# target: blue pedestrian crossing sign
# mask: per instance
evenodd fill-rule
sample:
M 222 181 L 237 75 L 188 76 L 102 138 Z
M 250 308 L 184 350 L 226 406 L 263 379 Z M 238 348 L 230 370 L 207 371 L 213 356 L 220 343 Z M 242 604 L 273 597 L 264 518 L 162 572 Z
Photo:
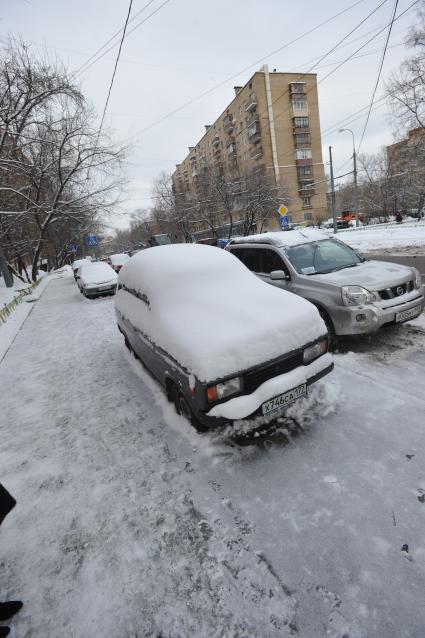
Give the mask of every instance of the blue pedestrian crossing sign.
M 96 247 L 98 244 L 97 236 L 95 235 L 89 235 L 85 237 L 85 243 L 86 247 Z
M 77 247 L 74 245 L 70 245 L 68 249 L 69 252 L 73 253 L 77 252 Z
M 284 229 L 289 227 L 289 219 L 287 215 L 281 215 L 279 219 L 280 226 L 283 230 Z

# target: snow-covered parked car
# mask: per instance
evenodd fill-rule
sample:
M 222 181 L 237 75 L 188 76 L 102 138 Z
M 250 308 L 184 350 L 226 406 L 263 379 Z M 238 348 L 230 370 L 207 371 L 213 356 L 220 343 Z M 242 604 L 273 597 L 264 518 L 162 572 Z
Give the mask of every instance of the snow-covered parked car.
M 321 231 L 304 229 L 285 232 L 272 232 L 234 239 L 225 248 L 238 258 L 264 281 L 283 290 L 292 292 L 309 300 L 318 308 L 328 327 L 329 332 L 336 336 L 373 333 L 385 324 L 401 323 L 419 316 L 424 309 L 424 297 L 420 273 L 414 268 L 398 264 L 365 259 L 345 243 Z
M 89 264 L 93 263 L 90 260 L 86 259 L 78 259 L 80 260 L 75 260 L 72 264 L 72 269 L 74 277 L 77 282 L 79 275 L 79 269 L 85 264 Z
M 262 282 L 230 253 L 205 245 L 176 244 L 149 248 L 134 256 L 122 269 L 119 275 L 115 307 L 118 327 L 124 336 L 126 345 L 137 355 L 165 389 L 169 400 L 174 401 L 178 413 L 186 416 L 199 431 L 227 423 L 258 417 L 260 422 L 273 420 L 279 416 L 290 403 L 307 394 L 309 386 L 332 370 L 333 362 L 328 350 L 327 329 L 316 308 L 305 300 L 291 293 L 285 293 Z
M 93 297 L 110 294 L 115 294 L 116 291 L 118 275 L 107 263 L 101 262 L 90 262 L 81 266 L 79 272 L 79 278 L 77 282 L 82 293 L 87 297 Z
M 129 255 L 125 253 L 119 253 L 121 254 L 116 254 L 108 256 L 108 263 L 118 274 L 124 264 L 130 259 Z

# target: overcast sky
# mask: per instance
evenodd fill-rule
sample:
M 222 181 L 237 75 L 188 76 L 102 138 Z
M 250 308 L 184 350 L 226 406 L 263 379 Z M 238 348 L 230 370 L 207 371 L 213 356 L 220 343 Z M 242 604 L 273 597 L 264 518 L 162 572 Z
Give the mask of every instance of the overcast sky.
M 128 26 L 128 32 L 145 18 L 149 18 L 125 39 L 106 119 L 106 125 L 114 129 L 118 138 L 133 145 L 128 167 L 129 183 L 127 200 L 120 215 L 114 218 L 114 225 L 125 227 L 129 220 L 128 213 L 137 208 L 149 206 L 152 180 L 162 170 L 169 172 L 187 155 L 187 147 L 196 143 L 204 132 L 204 125 L 214 121 L 234 96 L 233 86 L 246 83 L 252 73 L 265 63 L 277 71 L 318 73 L 320 110 L 324 159 L 328 160 L 328 145 L 333 146 L 336 175 L 349 170 L 352 145 L 350 133 L 336 133 L 340 121 L 369 104 L 376 78 L 387 31 L 383 31 L 357 54 L 358 58 L 349 61 L 325 80 L 326 75 L 390 22 L 395 0 L 295 0 L 209 0 L 151 0 L 148 7 Z M 58 57 L 74 72 L 124 24 L 130 0 L 0 0 L 0 32 L 22 36 L 25 41 Z M 117 46 L 79 76 L 85 94 L 101 115 L 106 97 L 117 51 Z M 360 152 L 375 152 L 393 140 L 394 127 L 387 105 L 383 105 L 372 113 Z M 383 71 L 384 80 L 395 70 L 407 53 L 404 42 L 408 28 L 415 21 L 415 6 L 394 23 Z M 317 67 L 313 65 L 382 2 L 382 7 Z M 360 118 L 346 125 L 354 131 L 358 144 L 366 117 L 364 113 Z M 346 12 L 294 43 L 288 43 L 349 7 Z M 133 0 L 132 16 L 142 9 L 149 0 Z M 414 0 L 398 0 L 397 16 L 409 7 Z M 382 78 L 375 98 L 379 102 L 384 86 Z M 205 96 L 195 99 L 203 93 L 215 88 Z M 174 116 L 164 117 L 178 109 Z M 179 109 L 192 100 L 192 105 Z

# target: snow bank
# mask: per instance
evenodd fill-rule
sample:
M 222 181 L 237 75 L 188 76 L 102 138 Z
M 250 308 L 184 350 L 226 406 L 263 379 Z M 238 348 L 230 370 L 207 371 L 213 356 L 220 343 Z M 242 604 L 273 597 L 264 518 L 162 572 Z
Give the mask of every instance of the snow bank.
M 80 269 L 80 278 L 82 283 L 87 284 L 102 284 L 108 282 L 115 282 L 118 276 L 111 266 L 104 262 L 93 262 L 95 263 L 84 264 Z
M 346 243 L 352 247 L 361 251 L 376 250 L 384 250 L 414 246 L 421 247 L 425 246 L 425 225 L 417 225 L 413 227 L 404 227 L 401 225 L 381 228 L 378 226 L 368 230 L 367 226 L 360 230 L 349 230 L 337 233 L 337 238 Z
M 301 297 L 266 284 L 253 274 L 232 254 L 210 246 L 179 244 L 149 248 L 131 258 L 120 271 L 118 282 L 129 290 L 136 291 L 141 299 L 123 289 L 119 289 L 116 298 L 116 308 L 127 319 L 202 381 L 212 381 L 273 359 L 318 338 L 326 333 L 326 328 L 315 307 Z

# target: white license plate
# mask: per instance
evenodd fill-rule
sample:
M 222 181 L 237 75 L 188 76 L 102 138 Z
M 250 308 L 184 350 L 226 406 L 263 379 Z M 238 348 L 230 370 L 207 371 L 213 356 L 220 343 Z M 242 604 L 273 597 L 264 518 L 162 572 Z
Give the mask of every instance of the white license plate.
M 99 286 L 98 289 L 101 290 L 105 290 L 110 288 L 112 286 L 108 285 L 102 285 L 104 286 Z
M 294 402 L 299 398 L 307 395 L 307 387 L 305 383 L 287 392 L 277 396 L 262 404 L 262 412 L 264 416 L 268 416 L 276 413 L 280 411 L 287 406 Z
M 395 318 L 396 322 L 399 322 L 414 318 L 420 315 L 422 309 L 420 305 L 407 310 L 397 313 L 396 312 Z

